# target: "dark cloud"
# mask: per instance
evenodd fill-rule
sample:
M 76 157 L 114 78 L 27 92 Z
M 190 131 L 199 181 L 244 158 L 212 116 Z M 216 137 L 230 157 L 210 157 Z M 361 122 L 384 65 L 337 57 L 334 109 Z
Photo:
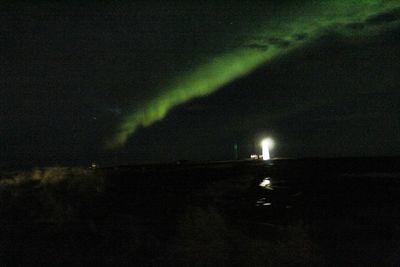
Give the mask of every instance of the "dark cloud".
M 260 50 L 264 51 L 268 50 L 269 46 L 265 44 L 252 43 L 244 46 L 242 47 L 246 47 L 248 48 Z
M 363 23 L 350 23 L 346 25 L 346 27 L 352 30 L 360 30 L 364 29 L 366 25 Z
M 309 34 L 307 33 L 297 33 L 299 34 L 295 34 L 294 37 L 295 40 L 302 41 L 308 38 Z
M 257 49 L 265 51 L 271 47 L 274 47 L 280 49 L 286 49 L 291 45 L 293 41 L 288 39 L 276 36 L 269 36 L 262 35 L 258 36 L 251 36 L 252 42 L 248 42 L 248 44 L 243 45 L 240 47 L 245 47 L 250 48 Z M 308 38 L 308 34 L 306 33 L 299 33 L 301 34 L 296 34 L 293 36 L 294 41 L 303 41 Z M 290 36 L 287 37 L 290 38 Z
M 266 42 L 272 45 L 276 46 L 280 48 L 287 48 L 291 45 L 291 41 L 287 40 L 283 38 L 275 37 L 271 37 L 266 39 Z
M 393 22 L 398 21 L 400 20 L 400 8 L 395 8 L 395 9 L 382 13 L 375 15 L 372 16 L 366 19 L 366 23 L 370 25 L 375 25 L 380 24 Z

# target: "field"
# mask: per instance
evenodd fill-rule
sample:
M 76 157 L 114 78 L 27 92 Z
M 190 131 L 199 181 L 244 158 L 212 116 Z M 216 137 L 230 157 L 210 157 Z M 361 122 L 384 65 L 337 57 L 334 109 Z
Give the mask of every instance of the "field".
M 207 163 L 185 162 L 167 164 L 120 166 L 97 169 L 55 167 L 3 174 L 0 183 L 0 266 L 9 266 L 203 266 L 396 266 L 400 260 L 400 158 L 348 158 L 335 159 L 274 160 L 268 163 L 256 161 L 211 162 Z M 266 189 L 258 185 L 267 176 L 272 183 Z

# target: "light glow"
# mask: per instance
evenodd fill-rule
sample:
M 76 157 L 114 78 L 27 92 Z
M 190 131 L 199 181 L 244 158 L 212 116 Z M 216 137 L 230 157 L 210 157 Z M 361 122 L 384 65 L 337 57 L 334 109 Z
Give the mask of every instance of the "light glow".
M 262 156 L 263 160 L 269 160 L 270 158 L 270 152 L 269 150 L 273 148 L 274 144 L 274 143 L 271 138 L 267 138 L 263 140 L 262 140 L 261 144 L 262 150 Z

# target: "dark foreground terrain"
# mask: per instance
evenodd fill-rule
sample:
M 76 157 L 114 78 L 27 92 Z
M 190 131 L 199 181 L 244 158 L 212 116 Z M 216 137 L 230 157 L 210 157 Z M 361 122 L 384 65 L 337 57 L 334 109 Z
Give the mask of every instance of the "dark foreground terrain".
M 0 266 L 399 266 L 400 259 L 400 158 L 349 158 L 335 159 L 274 160 L 268 163 L 257 161 L 247 161 L 204 163 L 181 162 L 172 164 L 124 166 L 91 170 L 80 168 L 52 168 L 33 170 L 28 172 L 4 173 L 0 182 Z

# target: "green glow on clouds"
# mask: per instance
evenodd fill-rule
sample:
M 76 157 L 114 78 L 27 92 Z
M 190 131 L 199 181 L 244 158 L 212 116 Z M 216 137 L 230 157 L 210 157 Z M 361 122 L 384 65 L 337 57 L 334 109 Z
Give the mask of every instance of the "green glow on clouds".
M 249 37 L 247 41 L 236 48 L 209 59 L 204 63 L 165 84 L 160 90 L 158 95 L 143 105 L 134 107 L 131 113 L 124 118 L 118 128 L 114 138 L 107 143 L 108 148 L 115 148 L 123 146 L 131 135 L 140 127 L 147 127 L 164 118 L 171 109 L 192 99 L 209 95 L 225 85 L 252 72 L 260 66 L 279 56 L 286 54 L 291 50 L 302 46 L 307 43 L 311 43 L 316 40 L 327 31 L 335 31 L 346 37 L 354 38 L 372 35 L 387 27 L 385 23 L 366 24 L 367 19 L 400 5 L 396 1 L 372 0 L 343 0 L 341 1 L 321 1 L 305 6 L 300 9 L 295 7 L 288 9 L 288 14 L 280 14 L 276 17 L 270 17 L 263 23 L 259 33 Z M 363 27 L 348 27 L 357 24 Z

